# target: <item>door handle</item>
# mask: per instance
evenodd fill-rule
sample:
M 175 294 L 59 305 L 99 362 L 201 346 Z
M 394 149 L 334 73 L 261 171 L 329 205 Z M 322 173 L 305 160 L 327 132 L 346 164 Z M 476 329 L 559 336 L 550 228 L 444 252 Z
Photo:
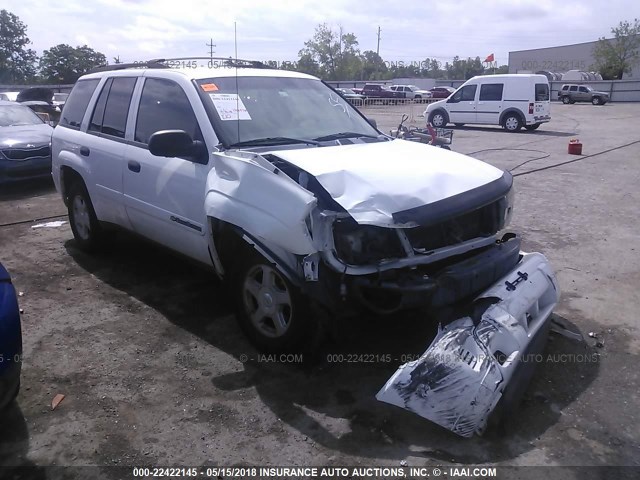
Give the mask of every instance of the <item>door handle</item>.
M 80 148 L 80 154 L 84 156 L 89 156 L 90 154 L 90 150 L 88 147 L 84 146 Z
M 128 163 L 128 169 L 133 172 L 138 173 L 140 172 L 141 168 L 141 166 L 139 162 L 131 160 L 129 160 Z

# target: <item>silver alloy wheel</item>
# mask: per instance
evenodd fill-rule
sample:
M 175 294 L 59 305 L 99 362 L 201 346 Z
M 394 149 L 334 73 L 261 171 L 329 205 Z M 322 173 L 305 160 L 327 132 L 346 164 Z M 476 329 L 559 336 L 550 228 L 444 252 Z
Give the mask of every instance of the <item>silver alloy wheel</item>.
M 567 96 L 563 96 L 562 101 L 565 104 L 569 104 L 570 102 L 570 98 Z
M 432 118 L 431 121 L 432 126 L 438 128 L 440 127 L 444 127 L 445 123 L 444 115 L 441 113 L 435 113 Z
M 90 216 L 88 206 L 84 198 L 77 194 L 73 199 L 73 218 L 76 231 L 82 240 L 88 241 L 90 237 L 91 231 Z
M 271 338 L 277 338 L 283 336 L 289 329 L 293 315 L 293 308 L 291 295 L 285 282 L 278 271 L 269 265 L 257 264 L 248 271 L 243 284 L 243 299 L 245 310 L 253 325 L 261 334 Z
M 506 130 L 512 131 L 517 130 L 519 127 L 519 121 L 515 116 L 511 115 L 505 119 L 505 121 L 504 125 Z

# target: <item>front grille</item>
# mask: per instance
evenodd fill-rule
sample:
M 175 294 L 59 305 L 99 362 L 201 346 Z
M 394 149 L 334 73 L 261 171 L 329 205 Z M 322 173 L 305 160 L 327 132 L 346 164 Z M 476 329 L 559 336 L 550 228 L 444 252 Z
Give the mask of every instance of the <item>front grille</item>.
M 32 158 L 42 158 L 49 157 L 51 153 L 49 145 L 35 148 L 19 148 L 3 149 L 2 153 L 7 159 L 20 161 Z
M 414 249 L 425 250 L 432 250 L 453 245 L 479 237 L 487 237 L 492 235 L 502 228 L 507 199 L 503 198 L 481 208 L 458 216 L 435 225 L 414 227 L 403 230 Z

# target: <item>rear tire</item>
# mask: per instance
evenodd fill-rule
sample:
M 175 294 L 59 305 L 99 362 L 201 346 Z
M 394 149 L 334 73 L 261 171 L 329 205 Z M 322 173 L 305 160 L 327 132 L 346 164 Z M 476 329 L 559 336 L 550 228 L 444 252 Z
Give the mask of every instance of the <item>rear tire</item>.
M 520 130 L 522 126 L 522 122 L 519 115 L 515 113 L 509 113 L 504 116 L 503 122 L 503 128 L 509 132 L 516 132 Z
M 70 189 L 68 200 L 68 215 L 72 231 L 76 242 L 81 250 L 88 252 L 94 252 L 99 250 L 104 246 L 105 240 L 105 234 L 97 218 L 89 195 L 85 185 L 79 181 L 74 183 Z
M 447 114 L 441 110 L 436 110 L 430 114 L 428 120 L 431 125 L 436 128 L 442 128 L 446 126 L 449 121 Z
M 569 104 L 571 103 L 571 99 L 567 96 L 563 96 L 562 99 L 562 103 L 565 104 Z

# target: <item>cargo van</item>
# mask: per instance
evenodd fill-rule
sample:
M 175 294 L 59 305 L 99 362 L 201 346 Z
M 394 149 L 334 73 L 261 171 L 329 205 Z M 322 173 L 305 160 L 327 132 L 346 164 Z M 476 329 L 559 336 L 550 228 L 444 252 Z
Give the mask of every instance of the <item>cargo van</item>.
M 443 127 L 450 123 L 460 126 L 467 124 L 499 125 L 511 132 L 519 131 L 523 127 L 529 130 L 535 130 L 543 123 L 550 121 L 550 91 L 547 76 L 532 74 L 505 74 L 499 75 L 476 76 L 470 79 L 461 86 L 447 99 L 429 104 L 424 113 L 426 119 L 435 127 Z

